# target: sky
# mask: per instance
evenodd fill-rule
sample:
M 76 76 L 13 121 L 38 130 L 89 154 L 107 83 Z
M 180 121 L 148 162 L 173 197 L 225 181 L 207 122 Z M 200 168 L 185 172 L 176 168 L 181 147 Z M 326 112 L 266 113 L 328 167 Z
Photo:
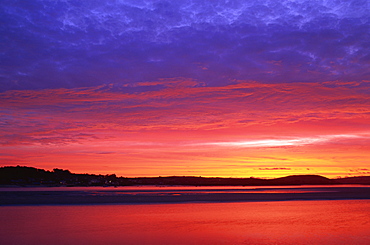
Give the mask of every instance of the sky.
M 269 178 L 301 174 L 317 174 L 331 178 L 340 177 L 370 175 L 370 2 L 366 0 L 212 0 L 109 0 L 105 1 L 49 0 L 2 0 L 0 4 L 0 166 L 29 166 L 46 169 L 61 168 L 76 173 L 114 174 L 127 177 L 156 176 L 250 177 Z

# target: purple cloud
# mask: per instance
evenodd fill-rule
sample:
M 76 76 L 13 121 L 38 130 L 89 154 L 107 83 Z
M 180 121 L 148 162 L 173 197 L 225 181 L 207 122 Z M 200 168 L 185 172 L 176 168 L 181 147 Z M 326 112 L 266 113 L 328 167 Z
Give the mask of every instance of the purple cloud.
M 161 78 L 185 77 L 193 79 L 211 86 L 217 86 L 242 79 L 255 80 L 263 82 L 303 82 L 336 80 L 351 81 L 359 81 L 369 79 L 370 44 L 369 23 L 370 12 L 367 1 L 356 0 L 346 1 L 243 1 L 119 1 L 30 1 L 4 0 L 0 7 L 2 49 L 1 53 L 0 74 L 1 90 L 20 89 L 71 88 L 94 86 L 105 84 L 120 84 L 156 81 Z

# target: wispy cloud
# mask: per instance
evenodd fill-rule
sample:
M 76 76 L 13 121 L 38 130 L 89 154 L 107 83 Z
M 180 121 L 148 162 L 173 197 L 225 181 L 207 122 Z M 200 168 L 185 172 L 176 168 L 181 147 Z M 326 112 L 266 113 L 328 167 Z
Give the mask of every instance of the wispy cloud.
M 291 168 L 258 168 L 258 170 L 269 170 L 267 171 L 276 170 L 291 170 Z
M 301 146 L 305 145 L 325 143 L 351 139 L 365 139 L 370 140 L 370 133 L 361 134 L 355 135 L 351 134 L 345 135 L 322 135 L 315 137 L 308 137 L 286 138 L 282 137 L 279 139 L 269 139 L 249 140 L 243 141 L 215 142 L 211 142 L 199 143 L 193 145 L 200 145 L 198 146 L 205 145 L 227 147 L 239 147 L 243 148 L 254 147 L 272 147 L 295 146 Z
M 330 127 L 325 124 L 335 121 L 335 133 L 367 130 L 367 121 L 370 117 L 370 100 L 368 94 L 370 87 L 370 82 L 352 83 L 345 84 L 338 82 L 281 84 L 277 85 L 243 81 L 225 86 L 213 87 L 206 87 L 191 80 L 178 79 L 167 81 L 160 81 L 156 89 L 143 92 L 125 92 L 125 87 L 112 89 L 111 86 L 99 86 L 94 88 L 74 89 L 59 89 L 35 91 L 9 91 L 0 94 L 2 105 L 0 120 L 2 127 L 2 142 L 7 144 L 13 142 L 68 142 L 119 137 L 118 132 L 133 132 L 137 130 L 210 130 L 214 131 L 229 130 L 228 134 L 234 135 L 244 131 L 249 135 L 248 127 L 264 128 L 266 133 L 274 129 L 271 125 L 292 125 L 287 130 L 288 135 L 297 125 L 306 124 L 302 132 L 312 129 L 318 133 L 315 127 Z M 321 138 L 306 138 L 301 139 L 289 138 L 283 141 L 272 139 L 259 139 L 255 142 L 216 143 L 247 147 L 253 145 L 270 146 L 307 144 L 325 140 Z

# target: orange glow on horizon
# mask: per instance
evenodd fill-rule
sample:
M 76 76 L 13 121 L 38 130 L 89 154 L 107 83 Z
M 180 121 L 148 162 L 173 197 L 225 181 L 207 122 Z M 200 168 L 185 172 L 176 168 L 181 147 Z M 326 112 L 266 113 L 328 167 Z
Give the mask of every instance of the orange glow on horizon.
M 32 166 L 46 169 L 63 168 L 76 173 L 116 174 L 125 177 L 158 176 L 253 177 L 271 178 L 299 174 L 319 174 L 330 178 L 370 174 L 370 127 L 370 108 L 369 97 L 363 93 L 362 87 L 355 88 L 351 85 L 335 82 L 323 83 L 267 84 L 241 81 L 232 85 L 216 87 L 206 87 L 191 80 L 161 80 L 160 85 L 165 87 L 161 90 L 129 94 L 111 91 L 107 88 L 62 89 L 35 91 L 11 91 L 0 94 L 10 122 L 3 127 L 0 156 L 3 166 L 16 165 Z M 370 86 L 370 82 L 364 81 L 362 86 Z

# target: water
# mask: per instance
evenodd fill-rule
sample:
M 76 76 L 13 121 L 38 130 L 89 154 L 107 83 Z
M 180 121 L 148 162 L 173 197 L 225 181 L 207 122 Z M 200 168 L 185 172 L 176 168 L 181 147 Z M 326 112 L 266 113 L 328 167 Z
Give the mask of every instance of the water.
M 140 244 L 370 244 L 370 200 L 316 200 L 314 201 L 293 201 L 200 203 L 152 204 L 60 205 L 22 206 L 0 206 L 0 244 Z

